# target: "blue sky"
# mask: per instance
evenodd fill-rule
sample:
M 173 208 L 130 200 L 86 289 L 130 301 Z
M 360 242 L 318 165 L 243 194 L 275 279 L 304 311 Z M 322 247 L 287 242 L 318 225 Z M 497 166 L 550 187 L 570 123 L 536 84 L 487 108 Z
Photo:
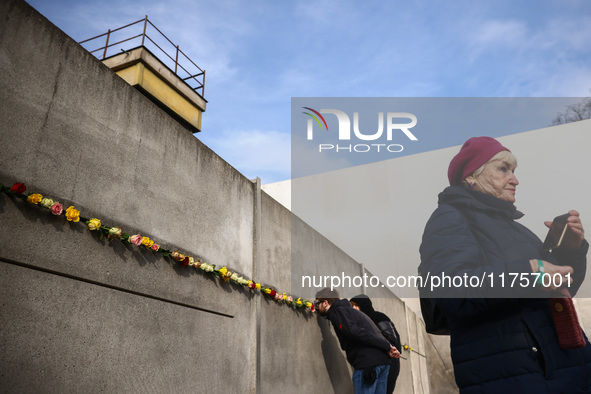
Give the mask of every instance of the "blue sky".
M 210 1 L 196 0 L 143 1 L 119 0 L 28 0 L 30 4 L 71 37 L 80 41 L 143 18 L 145 15 L 207 73 L 205 95 L 209 103 L 203 119 L 203 131 L 195 135 L 248 178 L 260 177 L 263 184 L 290 179 L 291 97 L 587 97 L 591 88 L 591 6 L 590 0 L 511 0 L 403 1 L 255 0 L 248 1 L 225 0 Z

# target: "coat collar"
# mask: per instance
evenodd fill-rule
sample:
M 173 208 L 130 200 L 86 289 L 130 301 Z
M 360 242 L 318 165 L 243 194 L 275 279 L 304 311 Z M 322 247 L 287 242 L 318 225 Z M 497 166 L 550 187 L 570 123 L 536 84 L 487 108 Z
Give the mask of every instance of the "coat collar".
M 492 213 L 494 212 L 512 219 L 519 219 L 525 215 L 516 209 L 515 205 L 507 201 L 502 200 L 491 195 L 472 190 L 462 186 L 454 185 L 446 188 L 438 195 L 438 204 L 448 204 L 460 208 L 468 208 L 480 211 Z

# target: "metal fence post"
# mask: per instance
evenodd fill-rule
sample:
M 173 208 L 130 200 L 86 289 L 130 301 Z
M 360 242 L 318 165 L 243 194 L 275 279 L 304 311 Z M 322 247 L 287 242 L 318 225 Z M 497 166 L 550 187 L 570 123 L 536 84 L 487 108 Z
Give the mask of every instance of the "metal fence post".
M 108 48 L 109 39 L 111 30 L 109 29 L 107 33 L 106 40 L 106 42 L 103 55 L 103 61 L 106 57 L 106 56 Z
M 144 26 L 142 36 L 142 41 L 141 45 L 144 46 L 145 37 L 146 33 L 148 17 L 146 14 L 144 21 Z

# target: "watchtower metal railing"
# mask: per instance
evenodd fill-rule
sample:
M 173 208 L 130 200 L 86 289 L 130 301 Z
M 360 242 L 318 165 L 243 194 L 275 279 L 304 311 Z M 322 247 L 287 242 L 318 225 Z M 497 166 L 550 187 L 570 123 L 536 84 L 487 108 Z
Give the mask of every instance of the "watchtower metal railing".
M 154 25 L 148 19 L 147 14 L 145 18 L 113 30 L 108 30 L 108 32 L 92 38 L 79 42 L 79 44 L 87 44 L 106 36 L 105 42 L 104 46 L 88 51 L 101 60 L 103 60 L 108 57 L 109 49 L 122 43 L 141 39 L 140 45 L 150 49 L 148 44 L 150 43 L 162 52 L 170 61 L 163 62 L 180 78 L 196 92 L 204 98 L 205 71 L 198 66 L 175 44 L 169 39 Z M 143 31 L 139 34 L 129 37 L 125 35 L 130 29 L 126 30 L 123 34 L 122 30 L 132 27 L 141 23 L 143 21 Z M 169 54 L 162 46 L 168 43 L 174 48 L 174 57 Z M 155 37 L 150 37 L 147 33 L 148 27 L 153 27 L 160 35 L 155 34 Z M 195 68 L 192 67 L 185 62 L 186 68 L 179 61 L 179 54 Z M 124 36 L 116 42 L 111 42 L 115 36 L 114 32 Z M 127 51 L 121 48 L 122 53 Z M 160 44 L 156 42 L 160 38 Z M 161 41 L 163 37 L 166 41 Z M 95 53 L 101 51 L 99 55 Z

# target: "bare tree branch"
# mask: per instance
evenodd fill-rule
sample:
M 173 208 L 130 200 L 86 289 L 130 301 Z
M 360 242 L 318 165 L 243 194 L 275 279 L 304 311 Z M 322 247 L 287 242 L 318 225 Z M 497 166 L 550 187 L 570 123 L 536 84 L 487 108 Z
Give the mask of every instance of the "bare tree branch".
M 580 103 L 573 104 L 566 107 L 566 109 L 562 112 L 558 113 L 554 120 L 552 121 L 552 125 L 557 125 L 569 123 L 583 120 L 587 119 L 591 119 L 591 96 L 583 99 Z

